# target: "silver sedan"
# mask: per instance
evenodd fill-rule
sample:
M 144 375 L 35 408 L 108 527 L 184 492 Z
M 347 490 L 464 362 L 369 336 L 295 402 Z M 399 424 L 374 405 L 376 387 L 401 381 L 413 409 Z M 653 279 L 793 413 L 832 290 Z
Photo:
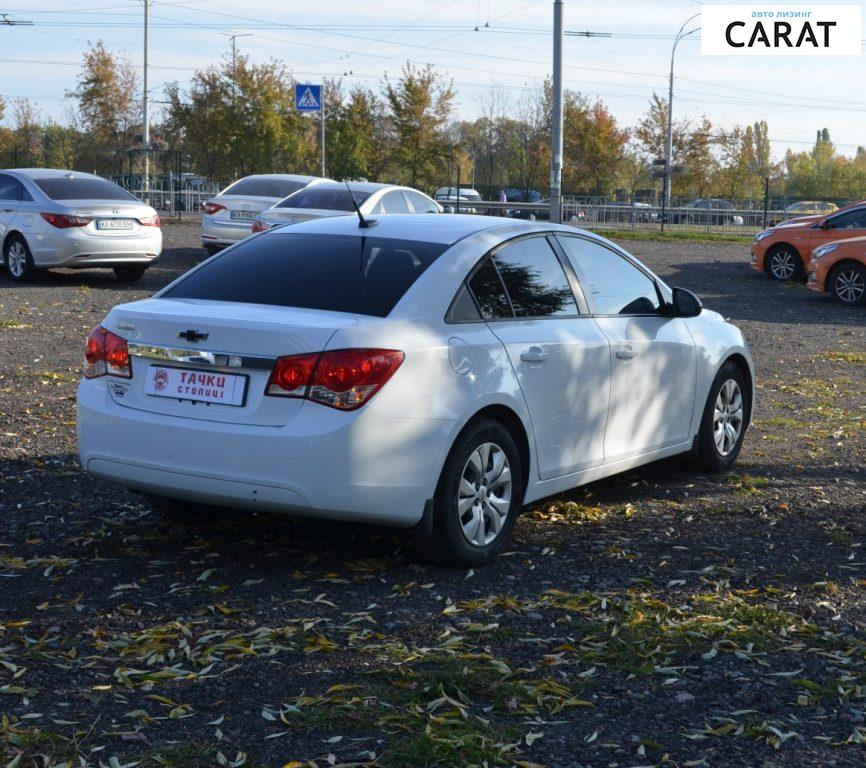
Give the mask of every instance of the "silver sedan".
M 30 280 L 42 269 L 56 267 L 78 268 L 95 267 L 111 267 L 120 281 L 133 282 L 141 278 L 147 268 L 158 256 L 162 248 L 162 236 L 159 217 L 155 211 L 115 184 L 95 175 L 52 169 L 17 169 L 0 172 L 0 239 L 7 273 L 16 283 Z

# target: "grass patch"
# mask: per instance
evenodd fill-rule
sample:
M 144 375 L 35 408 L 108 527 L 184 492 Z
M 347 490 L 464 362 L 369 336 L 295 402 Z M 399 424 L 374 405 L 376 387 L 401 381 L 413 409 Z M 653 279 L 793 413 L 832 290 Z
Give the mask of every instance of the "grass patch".
M 32 327 L 31 325 L 14 320 L 8 319 L 4 319 L 0 318 L 0 329 L 15 330 L 21 330 L 28 329 Z
M 851 363 L 855 364 L 866 365 L 866 353 L 854 352 L 828 352 L 820 353 L 814 357 L 825 360 Z
M 608 229 L 597 229 L 587 228 L 595 233 L 613 240 L 647 241 L 658 242 L 693 242 L 714 243 L 721 242 L 744 243 L 751 243 L 754 235 L 744 235 L 729 233 L 712 233 L 685 231 L 667 231 L 663 233 L 657 230 L 630 230 Z

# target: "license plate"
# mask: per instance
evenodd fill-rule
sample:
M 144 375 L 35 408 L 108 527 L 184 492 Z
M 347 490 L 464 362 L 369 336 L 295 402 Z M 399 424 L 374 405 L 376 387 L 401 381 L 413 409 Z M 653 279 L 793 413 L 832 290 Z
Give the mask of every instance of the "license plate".
M 152 365 L 149 369 L 145 383 L 145 393 L 149 395 L 198 402 L 214 403 L 233 406 L 244 406 L 247 381 L 247 376 Z
M 129 230 L 133 229 L 133 221 L 130 219 L 96 219 L 96 230 Z
M 252 220 L 256 217 L 256 212 L 252 211 L 240 210 L 232 210 L 230 213 L 230 218 L 233 220 Z

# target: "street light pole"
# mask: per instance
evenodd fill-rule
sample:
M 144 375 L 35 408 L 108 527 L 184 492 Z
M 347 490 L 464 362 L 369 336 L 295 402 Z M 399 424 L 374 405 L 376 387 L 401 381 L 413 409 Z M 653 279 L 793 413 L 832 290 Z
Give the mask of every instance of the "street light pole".
M 553 99 L 552 107 L 550 205 L 550 222 L 561 223 L 561 191 L 563 138 L 563 114 L 562 109 L 563 97 L 562 60 L 563 38 L 563 0 L 554 0 L 553 29 L 553 72 L 552 77 Z
M 144 0 L 144 49 L 143 72 L 143 142 L 145 150 L 144 159 L 144 169 L 142 187 L 145 204 L 149 194 L 150 150 L 149 108 L 148 97 L 148 74 L 149 52 L 149 8 L 150 0 Z
M 680 28 L 676 36 L 672 47 L 669 84 L 669 95 L 667 119 L 667 129 L 665 151 L 665 159 L 663 189 L 663 201 L 662 229 L 664 225 L 664 209 L 670 205 L 672 158 L 673 116 L 673 100 L 674 66 L 675 54 L 678 43 L 685 37 L 692 34 L 700 29 L 700 27 L 684 32 L 687 25 L 701 14 L 697 13 L 687 19 Z

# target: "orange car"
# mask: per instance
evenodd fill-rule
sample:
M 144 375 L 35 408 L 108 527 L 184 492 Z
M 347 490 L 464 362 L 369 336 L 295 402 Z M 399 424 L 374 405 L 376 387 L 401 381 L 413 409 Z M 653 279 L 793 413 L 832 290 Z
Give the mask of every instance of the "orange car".
M 753 269 L 764 272 L 773 279 L 782 281 L 795 280 L 802 282 L 806 280 L 806 265 L 812 252 L 820 246 L 838 240 L 866 235 L 866 201 L 861 201 L 829 214 L 809 216 L 792 219 L 758 233 L 751 246 L 751 265 Z
M 813 251 L 811 260 L 808 265 L 808 288 L 818 292 L 828 292 L 839 302 L 846 305 L 866 305 L 866 236 L 838 241 L 820 246 Z

